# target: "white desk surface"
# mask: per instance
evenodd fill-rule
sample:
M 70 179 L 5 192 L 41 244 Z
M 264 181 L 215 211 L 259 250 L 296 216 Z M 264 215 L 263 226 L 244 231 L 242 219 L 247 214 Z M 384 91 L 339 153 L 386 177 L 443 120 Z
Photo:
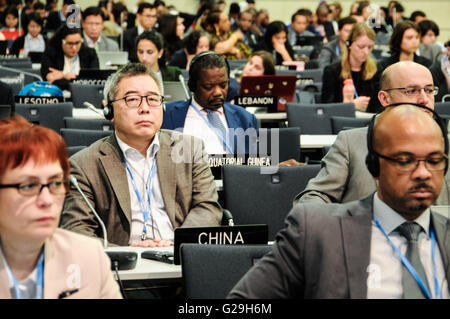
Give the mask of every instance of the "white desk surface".
M 337 135 L 300 135 L 300 146 L 302 149 L 315 148 L 321 148 L 325 146 L 331 146 L 334 142 L 336 139 Z
M 125 247 L 108 247 L 106 251 L 133 251 L 138 254 L 138 258 L 135 269 L 129 270 L 120 270 L 119 273 L 121 280 L 139 280 L 162 279 L 176 279 L 182 277 L 181 265 L 177 265 L 141 258 L 141 252 L 150 250 L 161 251 L 168 251 L 173 252 L 173 246 L 169 247 L 143 248 L 127 246 Z M 115 272 L 113 272 L 113 273 L 115 277 Z
M 97 110 L 100 112 L 98 113 L 86 108 L 73 108 L 73 110 L 72 114 L 73 118 L 90 119 L 104 119 L 104 117 L 101 109 Z

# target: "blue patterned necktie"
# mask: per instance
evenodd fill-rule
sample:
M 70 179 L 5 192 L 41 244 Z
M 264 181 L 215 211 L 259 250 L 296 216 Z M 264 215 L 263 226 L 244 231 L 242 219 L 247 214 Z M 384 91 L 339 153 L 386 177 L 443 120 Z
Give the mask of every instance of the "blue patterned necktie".
M 204 108 L 207 113 L 207 118 L 210 123 L 214 128 L 217 134 L 222 138 L 222 142 L 227 140 L 226 136 L 227 136 L 226 130 L 219 116 L 215 111 L 208 109 Z

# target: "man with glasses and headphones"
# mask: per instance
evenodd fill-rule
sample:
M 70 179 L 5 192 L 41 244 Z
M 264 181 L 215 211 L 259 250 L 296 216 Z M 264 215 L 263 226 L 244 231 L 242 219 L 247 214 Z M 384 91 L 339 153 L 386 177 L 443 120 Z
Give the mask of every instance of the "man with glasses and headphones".
M 375 191 L 376 185 L 365 165 L 365 160 L 367 153 L 366 143 L 367 127 L 341 131 L 337 136 L 336 140 L 322 160 L 322 167 L 316 177 L 310 180 L 305 190 L 296 196 L 296 202 L 310 202 L 343 203 L 363 198 Z M 432 75 L 427 68 L 414 62 L 404 61 L 393 64 L 384 70 L 381 76 L 378 98 L 383 107 L 393 103 L 401 103 L 405 102 L 421 104 L 434 110 L 434 97 L 437 93 L 437 89 L 434 85 Z M 449 205 L 449 193 L 448 189 L 450 182 L 446 176 L 442 192 L 434 205 Z
M 230 298 L 267 298 L 400 299 L 450 298 L 448 286 L 450 247 L 450 239 L 447 235 L 450 230 L 450 220 L 429 208 L 439 196 L 448 166 L 448 145 L 447 130 L 441 119 L 432 110 L 417 104 L 399 103 L 387 108 L 370 123 L 366 140 L 369 151 L 367 157 L 367 168 L 376 184 L 375 192 L 363 199 L 342 204 L 322 204 L 308 203 L 296 205 L 286 219 L 286 227 L 278 233 L 271 252 L 261 259 L 237 284 L 230 293 Z
M 100 140 L 70 158 L 71 171 L 89 201 L 105 224 L 108 242 L 115 245 L 149 247 L 173 245 L 174 235 L 174 228 L 182 226 L 216 226 L 221 224 L 222 214 L 212 174 L 207 162 L 202 141 L 175 131 L 160 130 L 164 110 L 163 105 L 162 84 L 156 74 L 142 64 L 131 62 L 109 77 L 105 85 L 104 93 L 106 104 L 103 115 L 115 124 L 115 132 L 110 136 Z M 104 238 L 98 221 L 76 188 L 72 188 L 65 201 L 61 224 L 63 228 L 91 236 Z
M 180 130 L 184 133 L 203 139 L 208 154 L 248 154 L 252 136 L 256 139 L 257 121 L 255 116 L 239 106 L 226 102 L 229 83 L 229 65 L 223 57 L 211 51 L 205 51 L 194 57 L 190 64 L 188 87 L 194 95 L 192 99 L 167 103 L 162 128 L 174 130 Z M 238 145 L 240 140 L 245 141 Z

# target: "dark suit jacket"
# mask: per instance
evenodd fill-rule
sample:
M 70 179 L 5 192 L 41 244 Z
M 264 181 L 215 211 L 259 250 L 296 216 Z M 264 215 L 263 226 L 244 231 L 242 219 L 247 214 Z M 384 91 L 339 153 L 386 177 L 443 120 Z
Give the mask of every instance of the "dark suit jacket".
M 123 36 L 123 51 L 127 51 L 128 53 L 130 63 L 131 62 L 139 62 L 138 60 L 136 48 L 136 39 L 138 35 L 138 29 L 137 27 L 133 27 L 124 31 L 121 36 Z
M 159 133 L 160 148 L 156 155 L 158 176 L 165 208 L 173 227 L 192 226 L 218 226 L 222 218 L 222 213 L 212 174 L 208 164 L 205 160 L 204 147 L 201 141 L 193 137 L 188 137 L 177 132 L 162 130 Z M 70 158 L 71 174 L 76 177 L 81 188 L 105 224 L 108 236 L 108 242 L 116 245 L 127 246 L 129 241 L 131 229 L 131 202 L 129 192 L 129 188 L 123 154 L 114 134 L 96 142 L 89 147 L 77 153 Z M 85 235 L 104 238 L 97 220 L 74 187 L 65 199 L 61 223 L 62 227 Z M 172 154 L 180 154 L 179 162 Z
M 433 64 L 430 68 L 431 73 L 433 78 L 433 84 L 439 88 L 438 94 L 434 97 L 436 102 L 441 102 L 443 97 L 444 96 L 450 93 L 449 89 L 448 88 L 446 80 L 441 68 L 441 61 L 438 61 Z
M 52 12 L 51 11 L 46 20 L 46 24 L 44 26 L 44 30 L 45 32 L 50 31 L 55 31 L 61 26 L 63 22 L 60 17 L 60 10 L 57 11 Z
M 380 73 L 381 72 L 385 69 L 392 64 L 399 62 L 399 54 L 392 54 L 391 56 L 378 61 L 377 66 L 377 67 Z M 417 63 L 421 64 L 428 68 L 432 65 L 432 61 L 428 59 L 418 55 L 414 54 L 414 56 L 413 61 Z
M 243 108 L 229 103 L 224 103 L 224 112 L 227 122 L 228 128 L 241 128 L 245 131 L 249 128 L 257 129 L 257 121 L 255 116 L 247 111 Z M 177 101 L 166 104 L 166 109 L 164 113 L 162 128 L 173 130 L 183 128 L 188 110 L 192 100 L 185 100 L 183 101 Z M 245 150 L 247 154 L 249 149 L 248 141 L 247 140 Z M 235 136 L 235 141 L 234 146 L 237 147 L 236 142 L 237 136 Z
M 63 70 L 64 66 L 64 54 L 61 48 L 55 48 L 51 46 L 47 46 L 46 50 L 42 56 L 41 67 L 41 74 L 44 81 L 46 81 L 46 77 L 49 72 L 49 66 L 59 70 Z M 99 69 L 99 63 L 97 55 L 94 49 L 89 48 L 83 44 L 78 54 L 80 62 L 80 69 L 90 68 Z M 69 90 L 69 81 L 62 79 L 63 80 L 58 80 L 53 83 L 63 90 Z
M 237 284 L 230 293 L 229 298 L 325 298 L 336 299 L 347 298 L 358 299 L 367 298 L 367 268 L 370 262 L 371 242 L 371 222 L 373 213 L 373 194 L 365 199 L 344 204 L 308 204 L 296 205 L 286 219 L 287 227 L 279 232 L 272 250 L 251 269 Z M 449 258 L 450 254 L 450 221 L 437 213 L 431 212 L 431 224 L 435 231 L 447 279 L 450 279 Z

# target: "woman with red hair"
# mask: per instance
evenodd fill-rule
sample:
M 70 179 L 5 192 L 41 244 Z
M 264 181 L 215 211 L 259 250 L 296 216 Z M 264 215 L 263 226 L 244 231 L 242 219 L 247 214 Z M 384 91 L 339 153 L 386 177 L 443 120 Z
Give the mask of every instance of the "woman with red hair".
M 110 270 L 110 262 L 99 242 L 88 237 L 57 228 L 66 192 L 69 190 L 67 181 L 70 173 L 70 168 L 66 153 L 66 145 L 62 137 L 52 130 L 38 125 L 34 125 L 20 116 L 0 120 L 0 298 L 30 299 L 55 298 L 122 298 L 119 289 Z

